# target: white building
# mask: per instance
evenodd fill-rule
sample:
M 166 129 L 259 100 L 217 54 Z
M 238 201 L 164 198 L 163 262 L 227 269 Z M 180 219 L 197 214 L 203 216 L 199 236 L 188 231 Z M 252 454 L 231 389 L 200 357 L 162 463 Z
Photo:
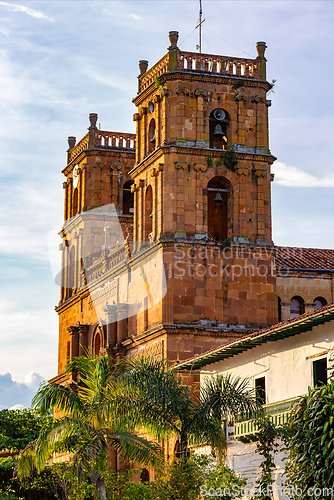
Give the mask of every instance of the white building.
M 256 390 L 258 397 L 263 399 L 265 411 L 278 426 L 286 422 L 292 404 L 299 397 L 307 393 L 308 387 L 312 388 L 319 383 L 327 380 L 327 371 L 334 346 L 334 306 L 333 304 L 276 325 L 225 345 L 180 364 L 182 370 L 200 371 L 202 383 L 205 377 L 216 374 L 232 374 L 250 378 L 250 383 Z M 252 488 L 259 475 L 259 465 L 262 460 L 260 455 L 255 453 L 256 444 L 243 444 L 238 438 L 255 433 L 253 421 L 240 421 L 237 416 L 234 426 L 228 426 L 228 465 L 248 479 L 247 487 Z M 284 471 L 283 452 L 279 451 L 275 458 L 277 468 L 274 498 L 282 498 L 284 480 L 282 476 Z

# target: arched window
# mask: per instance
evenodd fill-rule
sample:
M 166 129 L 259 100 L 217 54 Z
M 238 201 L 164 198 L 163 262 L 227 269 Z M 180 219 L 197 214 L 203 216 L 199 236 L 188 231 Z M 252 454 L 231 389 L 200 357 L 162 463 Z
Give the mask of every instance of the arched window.
M 210 148 L 226 150 L 229 142 L 229 128 L 230 118 L 228 112 L 220 108 L 217 108 L 210 113 L 209 122 Z
M 290 319 L 294 318 L 304 313 L 305 311 L 305 305 L 304 301 L 301 297 L 297 296 L 295 296 L 291 299 L 290 304 Z
M 75 249 L 73 245 L 69 253 L 69 260 L 67 268 L 68 269 L 67 282 L 67 297 L 71 297 L 73 293 L 73 289 L 75 288 Z
M 148 148 L 150 153 L 153 152 L 156 146 L 156 129 L 155 120 L 152 118 L 149 125 L 148 134 L 149 145 Z
M 75 188 L 73 194 L 73 204 L 72 202 L 73 210 L 73 218 L 78 212 L 78 190 L 79 189 Z
M 149 482 L 149 471 L 145 468 L 143 468 L 141 473 L 140 478 L 142 482 Z
M 326 305 L 327 305 L 327 300 L 322 297 L 316 297 L 313 302 L 313 305 L 314 309 L 317 309 L 322 307 Z
M 129 215 L 133 215 L 134 209 L 134 194 L 135 193 L 131 192 L 131 187 L 133 183 L 133 179 L 129 181 L 125 182 L 123 186 L 123 214 Z
M 94 341 L 93 346 L 93 350 L 95 355 L 98 356 L 100 351 L 101 346 L 102 348 L 101 341 L 100 332 L 97 330 L 95 333 Z
M 153 196 L 152 187 L 149 185 L 147 188 L 145 198 L 145 208 L 144 229 L 144 241 L 149 241 L 149 236 L 151 235 L 152 231 L 153 223 L 152 225 L 153 217 Z
M 215 177 L 209 181 L 207 190 L 208 194 L 208 237 L 216 241 L 224 242 L 231 232 L 231 216 L 232 212 L 230 204 L 231 204 L 231 185 L 228 180 L 223 177 Z

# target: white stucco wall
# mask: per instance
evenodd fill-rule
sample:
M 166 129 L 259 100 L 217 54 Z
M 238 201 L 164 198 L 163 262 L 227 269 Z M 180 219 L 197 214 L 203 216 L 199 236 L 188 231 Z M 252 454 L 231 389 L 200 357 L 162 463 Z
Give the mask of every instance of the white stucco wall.
M 268 342 L 227 359 L 205 366 L 201 371 L 201 383 L 207 375 L 219 373 L 230 373 L 244 377 L 249 377 L 251 385 L 255 384 L 255 378 L 264 376 L 266 380 L 266 391 L 267 403 L 274 403 L 299 396 L 307 393 L 308 387 L 313 385 L 313 361 L 322 357 L 331 358 L 331 351 L 334 346 L 334 321 L 314 327 L 311 331 L 276 341 Z M 328 353 L 322 354 L 329 349 Z
M 215 374 L 228 373 L 250 378 L 250 384 L 254 387 L 256 378 L 265 376 L 267 404 L 274 403 L 306 394 L 309 386 L 313 387 L 313 361 L 326 357 L 328 361 L 332 355 L 332 348 L 334 348 L 334 321 L 313 328 L 311 331 L 276 341 L 271 341 L 222 361 L 205 366 L 201 371 L 201 384 L 205 377 Z M 231 438 L 228 442 L 228 449 L 227 464 L 234 470 L 240 473 L 247 479 L 247 487 L 251 490 L 256 480 L 259 476 L 262 457 L 255 452 L 256 444 L 245 444 Z M 275 462 L 277 466 L 275 473 L 274 500 L 281 500 L 289 498 L 284 494 L 284 453 L 280 451 L 275 456 Z

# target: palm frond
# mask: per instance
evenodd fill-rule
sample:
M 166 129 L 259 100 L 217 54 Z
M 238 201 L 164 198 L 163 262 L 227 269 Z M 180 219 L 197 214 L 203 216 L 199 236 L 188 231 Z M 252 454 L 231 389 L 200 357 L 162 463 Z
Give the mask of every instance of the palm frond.
M 160 445 L 155 442 L 153 442 L 122 429 L 118 429 L 111 435 L 109 435 L 110 445 L 117 451 L 121 453 L 124 457 L 144 465 L 149 465 L 147 464 L 156 465 L 162 462 L 162 451 Z
M 39 389 L 32 401 L 32 406 L 43 415 L 48 414 L 55 408 L 67 414 L 80 415 L 85 414 L 85 407 L 81 399 L 68 387 L 56 384 L 57 383 L 49 383 L 45 382 L 41 384 Z
M 200 400 L 204 413 L 213 415 L 215 417 L 224 420 L 232 418 L 236 413 L 252 412 L 258 410 L 258 404 L 255 395 L 255 390 L 249 386 L 249 379 L 245 379 L 237 376 L 228 375 L 217 375 L 214 377 L 207 377 L 205 380 L 201 390 Z

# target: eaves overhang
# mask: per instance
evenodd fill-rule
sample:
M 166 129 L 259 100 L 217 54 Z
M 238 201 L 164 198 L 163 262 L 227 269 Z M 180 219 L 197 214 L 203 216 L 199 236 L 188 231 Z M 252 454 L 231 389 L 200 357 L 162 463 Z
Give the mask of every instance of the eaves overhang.
M 314 327 L 330 321 L 334 319 L 334 304 L 322 307 L 315 312 L 314 311 L 306 313 L 296 318 L 283 322 L 277 324 L 271 327 L 249 335 L 243 338 L 217 348 L 178 364 L 174 367 L 179 371 L 183 371 L 187 372 L 201 369 L 202 367 L 231 357 L 270 341 L 275 341 L 279 340 L 309 331 Z

